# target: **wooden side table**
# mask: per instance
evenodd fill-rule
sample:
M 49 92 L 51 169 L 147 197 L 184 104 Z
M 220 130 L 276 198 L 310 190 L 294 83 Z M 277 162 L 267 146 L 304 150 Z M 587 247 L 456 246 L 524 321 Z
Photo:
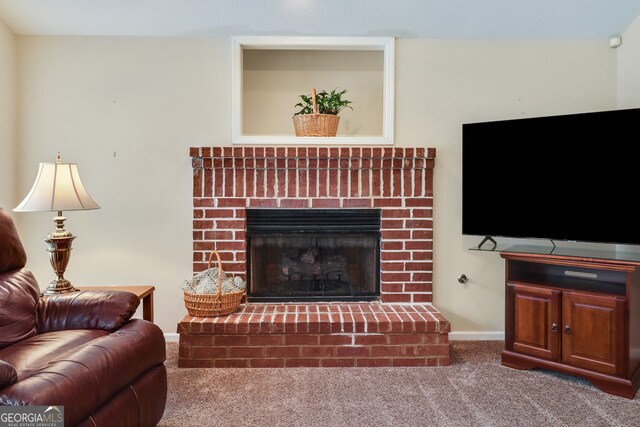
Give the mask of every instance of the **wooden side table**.
M 143 319 L 148 321 L 153 322 L 154 318 L 154 308 L 153 293 L 156 287 L 152 286 L 83 286 L 78 288 L 79 290 L 96 291 L 112 290 L 119 291 L 126 291 L 134 293 L 142 301 L 143 307 Z

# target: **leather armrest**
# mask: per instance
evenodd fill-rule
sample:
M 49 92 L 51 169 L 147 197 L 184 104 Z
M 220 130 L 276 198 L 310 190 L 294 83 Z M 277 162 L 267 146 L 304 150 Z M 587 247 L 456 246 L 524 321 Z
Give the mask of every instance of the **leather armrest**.
M 7 363 L 0 359 L 0 389 L 1 389 L 17 382 L 17 374 L 15 369 L 11 364 Z
M 112 332 L 118 329 L 132 317 L 140 303 L 138 298 L 134 293 L 123 291 L 82 291 L 58 295 L 42 297 L 38 302 L 36 309 L 36 319 L 38 333 L 42 333 L 72 329 L 99 329 Z

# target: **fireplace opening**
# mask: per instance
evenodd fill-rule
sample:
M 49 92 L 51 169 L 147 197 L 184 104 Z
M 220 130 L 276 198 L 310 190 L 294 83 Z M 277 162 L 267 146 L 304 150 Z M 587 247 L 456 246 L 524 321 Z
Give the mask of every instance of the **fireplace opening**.
M 374 209 L 247 209 L 247 257 L 248 301 L 371 301 L 380 297 L 380 210 Z

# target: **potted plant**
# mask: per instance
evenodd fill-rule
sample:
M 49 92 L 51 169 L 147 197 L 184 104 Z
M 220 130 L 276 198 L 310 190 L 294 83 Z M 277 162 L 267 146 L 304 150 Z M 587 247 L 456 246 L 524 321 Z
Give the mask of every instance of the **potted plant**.
M 301 107 L 300 111 L 294 114 L 293 120 L 296 136 L 336 136 L 338 126 L 340 117 L 337 115 L 345 108 L 351 108 L 349 100 L 343 99 L 343 95 L 348 91 L 346 89 L 338 92 L 337 88 L 329 93 L 324 90 L 317 93 L 314 87 L 311 95 L 300 95 L 302 102 L 296 104 L 295 107 Z

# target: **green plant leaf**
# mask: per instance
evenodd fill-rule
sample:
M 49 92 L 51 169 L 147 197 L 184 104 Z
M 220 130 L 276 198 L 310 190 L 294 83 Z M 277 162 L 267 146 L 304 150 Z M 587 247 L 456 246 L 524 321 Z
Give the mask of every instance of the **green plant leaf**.
M 322 90 L 316 93 L 316 102 L 319 114 L 330 114 L 337 115 L 342 109 L 347 108 L 353 109 L 350 105 L 352 102 L 341 97 L 348 92 L 346 89 L 339 92 L 337 87 L 329 93 L 325 90 Z M 313 114 L 313 104 L 312 95 L 299 95 L 302 101 L 294 106 L 302 109 L 293 115 Z

